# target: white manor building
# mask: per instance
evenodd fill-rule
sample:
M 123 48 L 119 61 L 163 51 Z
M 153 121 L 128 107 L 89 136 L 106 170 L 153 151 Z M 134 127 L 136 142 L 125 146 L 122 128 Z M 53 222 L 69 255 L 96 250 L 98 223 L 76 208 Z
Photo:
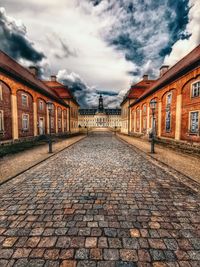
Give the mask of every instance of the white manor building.
M 121 126 L 121 109 L 104 109 L 103 103 L 103 99 L 102 95 L 100 95 L 99 100 L 99 104 L 98 109 L 79 109 L 79 113 L 78 122 L 81 127 L 98 128 L 102 128 L 106 127 L 111 128 L 116 128 L 114 127 L 120 128 Z

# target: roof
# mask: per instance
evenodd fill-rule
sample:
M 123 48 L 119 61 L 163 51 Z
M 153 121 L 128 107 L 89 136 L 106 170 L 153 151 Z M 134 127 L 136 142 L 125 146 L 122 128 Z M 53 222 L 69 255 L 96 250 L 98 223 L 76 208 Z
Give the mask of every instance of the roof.
M 155 84 L 155 80 L 143 80 L 139 82 L 131 86 L 131 87 L 128 91 L 124 97 L 124 98 L 121 104 L 122 105 L 129 99 L 136 99 L 140 97 L 154 82 Z
M 160 89 L 164 86 L 172 82 L 185 74 L 189 71 L 199 66 L 200 66 L 200 45 L 199 45 L 189 53 L 173 66 L 161 77 L 152 84 L 138 99 L 133 103 L 129 106 L 132 106 L 151 94 Z
M 79 109 L 79 114 L 82 115 L 94 115 L 98 113 L 98 109 Z M 104 112 L 103 113 L 107 115 L 121 115 L 121 109 L 104 109 Z
M 48 88 L 50 87 L 47 86 L 40 80 L 27 69 L 26 68 L 22 66 L 2 51 L 0 49 L 0 71 L 6 73 L 6 75 L 10 76 L 15 79 L 18 80 L 22 83 L 49 97 L 54 99 L 56 101 L 63 105 L 68 106 L 63 100 L 59 99 L 57 95 Z
M 79 105 L 76 99 L 73 95 L 68 87 L 57 81 L 43 81 L 44 84 L 47 85 L 50 89 L 51 90 L 56 94 L 57 94 L 59 98 L 63 99 L 67 99 L 71 100 L 76 104 L 79 106 Z

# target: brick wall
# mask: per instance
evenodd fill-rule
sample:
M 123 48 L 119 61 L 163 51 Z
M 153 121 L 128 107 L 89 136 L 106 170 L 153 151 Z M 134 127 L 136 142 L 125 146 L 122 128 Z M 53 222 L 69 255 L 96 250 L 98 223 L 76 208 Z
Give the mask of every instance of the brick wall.
M 0 97 L 0 110 L 4 111 L 3 112 L 4 120 L 4 134 L 0 136 L 1 141 L 2 140 L 5 140 L 12 139 L 12 129 L 11 108 L 11 91 L 9 87 L 4 83 L 0 81 L 0 85 L 2 92 L 2 101 Z
M 32 95 L 27 92 L 22 90 L 18 90 L 17 93 L 17 100 L 18 118 L 18 123 L 19 137 L 24 137 L 33 136 L 34 134 L 33 114 L 33 99 Z M 23 115 L 24 115 L 27 114 L 29 118 L 29 126 L 27 130 L 24 130 L 23 128 L 22 121 Z M 27 97 L 27 105 L 23 105 L 22 101 L 22 97 L 25 96 Z

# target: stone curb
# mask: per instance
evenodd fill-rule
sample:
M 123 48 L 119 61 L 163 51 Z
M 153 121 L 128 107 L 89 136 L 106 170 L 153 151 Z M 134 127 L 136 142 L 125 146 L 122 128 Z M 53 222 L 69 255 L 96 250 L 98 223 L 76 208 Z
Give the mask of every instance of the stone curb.
M 83 139 L 87 137 L 88 136 L 83 136 L 81 139 L 77 140 L 73 143 L 69 145 L 68 146 L 63 148 L 56 152 L 51 154 L 45 158 L 34 164 L 22 171 L 21 171 L 14 175 L 9 177 L 5 180 L 1 182 L 0 181 L 0 186 L 1 186 L 11 180 L 22 174 L 36 166 L 52 157 L 55 155 L 56 155 L 66 149 L 79 142 L 83 140 Z
M 161 161 L 159 161 L 159 159 L 154 158 L 149 152 L 149 154 L 145 152 L 141 149 L 130 143 L 122 138 L 121 138 L 119 134 L 117 134 L 116 137 L 118 140 L 124 143 L 133 149 L 146 159 L 148 160 L 155 165 L 159 167 L 171 175 L 176 179 L 181 182 L 185 185 L 187 186 L 195 192 L 198 193 L 200 193 L 200 183 L 194 180 L 190 177 L 177 170 L 165 163 Z

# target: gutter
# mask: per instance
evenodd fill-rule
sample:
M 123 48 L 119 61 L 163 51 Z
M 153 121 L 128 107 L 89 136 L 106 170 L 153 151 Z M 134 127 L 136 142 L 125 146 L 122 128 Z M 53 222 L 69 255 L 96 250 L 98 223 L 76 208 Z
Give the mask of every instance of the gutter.
M 147 97 L 151 95 L 155 92 L 161 89 L 165 86 L 174 81 L 185 74 L 189 72 L 189 71 L 194 69 L 200 66 L 200 60 L 197 61 L 192 63 L 192 64 L 185 68 L 181 70 L 177 73 L 171 77 L 170 77 L 164 81 L 160 84 L 155 87 L 150 91 L 141 97 L 136 100 L 135 102 L 130 105 L 130 107 L 134 107 L 133 106 L 141 101 Z
M 69 108 L 69 105 L 68 105 L 64 102 L 60 100 L 60 99 L 53 95 L 36 85 L 32 84 L 32 82 L 28 81 L 17 75 L 6 70 L 0 66 L 0 71 L 10 77 L 21 83 L 23 83 L 25 85 L 34 89 L 36 89 L 36 91 L 52 99 L 53 99 L 58 103 L 68 108 Z

